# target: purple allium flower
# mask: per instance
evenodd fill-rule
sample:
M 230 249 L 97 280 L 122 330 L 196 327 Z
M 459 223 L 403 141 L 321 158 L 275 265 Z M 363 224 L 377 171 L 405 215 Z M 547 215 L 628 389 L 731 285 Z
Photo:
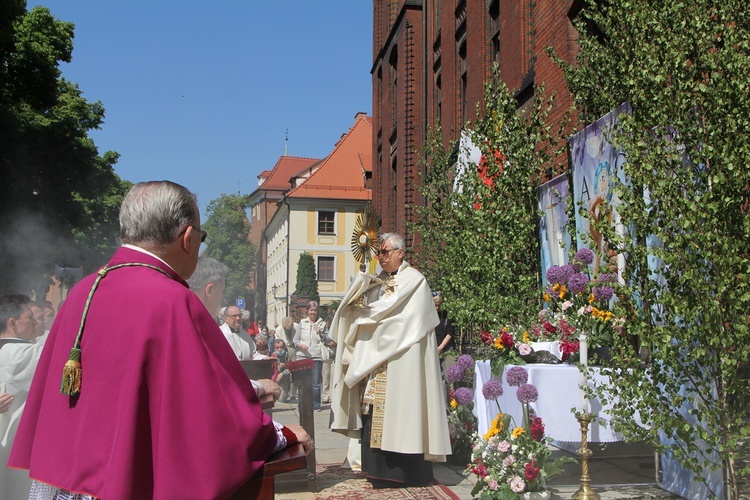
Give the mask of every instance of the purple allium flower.
M 462 406 L 467 406 L 473 403 L 473 394 L 470 388 L 462 387 L 455 390 L 455 398 L 457 403 Z
M 549 284 L 565 283 L 565 275 L 563 272 L 561 267 L 554 265 L 549 268 L 546 273 L 546 277 Z
M 585 274 L 581 273 L 576 273 L 569 277 L 568 281 L 568 285 L 571 292 L 575 294 L 584 292 L 588 283 L 589 283 L 589 278 Z
M 586 248 L 582 248 L 575 253 L 574 259 L 588 266 L 593 262 L 594 258 L 594 253 L 590 249 Z
M 536 401 L 538 397 L 538 392 L 535 386 L 528 383 L 523 383 L 518 389 L 516 394 L 519 401 L 524 404 Z
M 567 265 L 561 266 L 562 280 L 560 283 L 564 283 L 569 281 L 570 277 L 576 274 L 577 272 L 574 266 L 570 264 L 565 264 Z
M 475 363 L 474 359 L 468 354 L 462 354 L 457 358 L 456 365 L 460 367 L 464 371 L 471 369 Z
M 518 366 L 514 366 L 509 369 L 506 375 L 506 380 L 510 386 L 520 386 L 521 384 L 525 384 L 528 380 L 528 373 L 524 367 Z
M 608 283 L 613 283 L 617 281 L 617 273 L 601 273 L 598 277 L 598 281 L 603 284 Z
M 593 289 L 593 295 L 596 300 L 604 302 L 608 302 L 613 296 L 613 288 L 606 286 L 601 287 L 597 287 Z
M 460 380 L 464 377 L 465 371 L 464 369 L 457 365 L 452 365 L 446 369 L 445 378 L 448 383 L 454 383 Z
M 498 380 L 492 379 L 485 383 L 482 389 L 482 392 L 486 400 L 495 400 L 503 394 L 503 388 L 501 383 Z

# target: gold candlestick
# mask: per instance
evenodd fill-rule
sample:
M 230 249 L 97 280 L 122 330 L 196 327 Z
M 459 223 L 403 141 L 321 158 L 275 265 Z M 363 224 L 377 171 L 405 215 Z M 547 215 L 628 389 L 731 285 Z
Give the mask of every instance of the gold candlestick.
M 582 472 L 579 488 L 571 498 L 581 500 L 600 500 L 599 496 L 595 491 L 591 489 L 591 479 L 588 470 L 588 460 L 591 456 L 592 452 L 588 447 L 587 442 L 588 428 L 592 415 L 584 411 L 576 414 L 576 418 L 579 422 L 581 429 L 581 448 L 577 450 L 577 454 L 581 457 L 581 462 Z

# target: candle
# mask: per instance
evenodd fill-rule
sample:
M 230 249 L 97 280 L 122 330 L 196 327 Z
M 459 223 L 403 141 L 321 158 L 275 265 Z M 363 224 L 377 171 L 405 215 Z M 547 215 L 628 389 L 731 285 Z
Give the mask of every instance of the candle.
M 580 362 L 584 367 L 587 366 L 587 335 L 582 332 L 579 337 L 580 349 L 579 354 L 580 358 Z
M 579 352 L 581 368 L 581 408 L 584 413 L 589 413 L 588 404 L 585 389 L 587 386 L 587 379 L 585 370 L 587 366 L 587 335 L 583 331 L 579 338 L 579 342 L 580 348 Z

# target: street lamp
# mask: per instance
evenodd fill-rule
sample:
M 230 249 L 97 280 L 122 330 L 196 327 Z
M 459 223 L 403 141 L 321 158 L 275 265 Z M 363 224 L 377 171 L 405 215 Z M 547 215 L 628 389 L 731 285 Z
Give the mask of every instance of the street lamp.
M 272 292 L 275 300 L 286 300 L 286 297 L 284 296 L 281 297 L 277 296 L 277 292 L 279 288 L 279 286 L 277 285 L 273 285 L 272 288 Z

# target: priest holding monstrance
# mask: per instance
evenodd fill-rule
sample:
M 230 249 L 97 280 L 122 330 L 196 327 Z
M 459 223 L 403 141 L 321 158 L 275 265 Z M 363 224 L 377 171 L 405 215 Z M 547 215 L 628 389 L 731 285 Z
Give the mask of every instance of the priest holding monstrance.
M 381 236 L 377 254 L 382 271 L 378 277 L 364 273 L 358 274 L 337 311 L 331 326 L 331 335 L 337 342 L 332 403 L 333 421 L 330 429 L 353 437 L 362 437 L 362 469 L 375 486 L 427 485 L 433 480 L 432 462 L 442 462 L 451 451 L 444 395 L 434 330 L 439 322 L 431 292 L 423 275 L 404 261 L 404 239 L 396 233 L 388 233 Z

